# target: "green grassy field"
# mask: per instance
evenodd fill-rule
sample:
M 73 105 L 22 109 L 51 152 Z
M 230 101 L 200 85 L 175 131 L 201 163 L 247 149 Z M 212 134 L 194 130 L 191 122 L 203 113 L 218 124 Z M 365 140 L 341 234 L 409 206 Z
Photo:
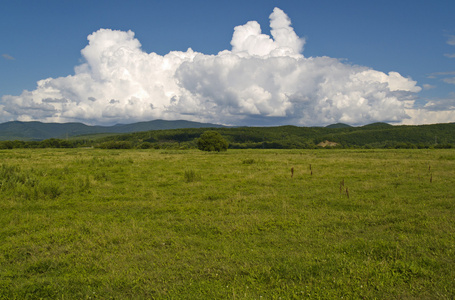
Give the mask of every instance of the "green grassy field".
M 0 299 L 155 299 L 340 299 L 453 299 L 455 295 L 455 150 L 229 150 L 223 154 L 195 151 L 68 149 L 0 150 Z

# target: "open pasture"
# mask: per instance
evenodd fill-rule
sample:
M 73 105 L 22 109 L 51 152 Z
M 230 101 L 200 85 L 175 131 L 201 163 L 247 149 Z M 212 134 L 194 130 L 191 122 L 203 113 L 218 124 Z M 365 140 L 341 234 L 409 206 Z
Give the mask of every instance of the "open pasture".
M 358 298 L 373 299 L 453 299 L 455 295 L 455 150 L 229 150 L 223 154 L 196 151 L 68 149 L 0 150 L 0 298 L 5 299 L 145 299 L 302 299 Z

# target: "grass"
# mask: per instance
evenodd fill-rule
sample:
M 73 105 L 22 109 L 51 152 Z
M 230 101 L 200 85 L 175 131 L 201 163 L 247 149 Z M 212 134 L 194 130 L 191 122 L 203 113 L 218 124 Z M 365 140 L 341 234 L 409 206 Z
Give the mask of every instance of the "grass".
M 156 299 L 319 299 L 341 298 L 394 299 L 454 299 L 455 292 L 455 150 L 230 150 L 224 153 L 192 151 L 70 149 L 66 150 L 0 150 L 0 299 L 25 299 L 56 298 L 69 299 L 108 298 L 131 299 L 145 298 Z

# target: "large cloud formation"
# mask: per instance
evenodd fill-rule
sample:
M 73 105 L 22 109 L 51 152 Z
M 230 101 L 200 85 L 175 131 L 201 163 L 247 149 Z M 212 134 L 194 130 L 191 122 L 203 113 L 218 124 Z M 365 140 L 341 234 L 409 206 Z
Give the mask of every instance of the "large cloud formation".
M 216 55 L 202 54 L 189 49 L 185 52 L 173 51 L 163 56 L 141 50 L 141 45 L 131 30 L 127 32 L 107 29 L 101 29 L 88 36 L 88 45 L 80 51 L 85 62 L 75 68 L 75 74 L 65 77 L 44 79 L 39 81 L 35 90 L 25 91 L 19 96 L 3 96 L 1 105 L 2 113 L 0 119 L 37 120 L 48 122 L 69 122 L 78 121 L 90 124 L 103 124 L 126 123 L 156 119 L 181 119 L 235 125 L 274 125 L 289 124 L 309 126 L 341 122 L 351 124 L 365 124 L 379 121 L 398 122 L 410 117 L 407 112 L 413 105 L 415 94 L 421 90 L 414 81 L 395 72 L 387 74 L 364 67 L 350 65 L 329 57 L 306 57 L 302 54 L 305 40 L 298 37 L 291 26 L 291 21 L 281 9 L 275 8 L 270 16 L 271 36 L 262 33 L 259 24 L 254 21 L 235 27 L 231 43 L 233 49 L 221 51 Z

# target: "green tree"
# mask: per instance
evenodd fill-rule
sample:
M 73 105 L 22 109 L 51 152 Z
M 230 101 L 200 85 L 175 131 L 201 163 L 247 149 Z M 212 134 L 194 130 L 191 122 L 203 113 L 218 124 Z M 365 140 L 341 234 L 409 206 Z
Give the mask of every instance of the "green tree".
M 228 141 L 221 136 L 221 134 L 216 131 L 210 130 L 204 132 L 197 141 L 197 148 L 203 151 L 226 151 L 229 145 Z

